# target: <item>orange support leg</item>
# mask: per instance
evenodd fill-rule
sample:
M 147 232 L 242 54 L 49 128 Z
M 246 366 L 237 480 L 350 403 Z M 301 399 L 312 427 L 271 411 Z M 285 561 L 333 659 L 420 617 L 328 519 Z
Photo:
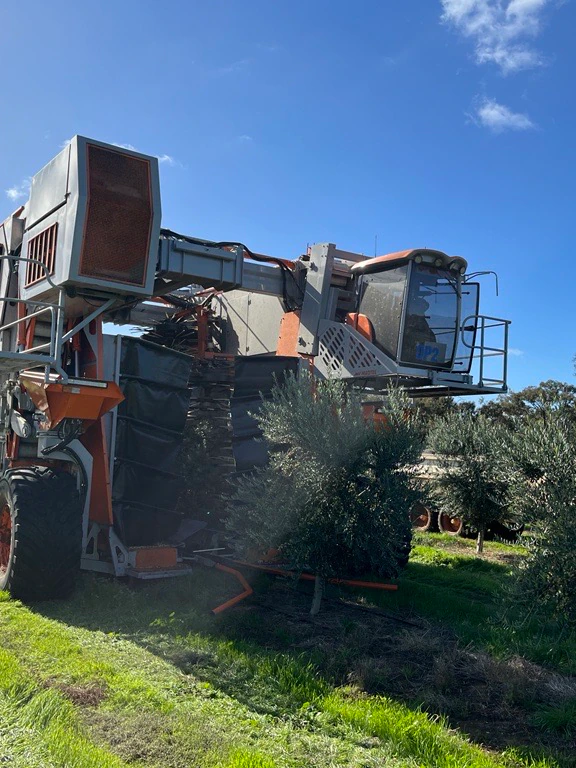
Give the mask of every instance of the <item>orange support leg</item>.
M 249 596 L 254 592 L 242 574 L 237 570 L 228 567 L 218 563 L 215 566 L 216 569 L 230 574 L 236 577 L 244 588 L 244 592 L 231 599 L 219 606 L 213 609 L 212 614 L 216 615 L 237 604 Z

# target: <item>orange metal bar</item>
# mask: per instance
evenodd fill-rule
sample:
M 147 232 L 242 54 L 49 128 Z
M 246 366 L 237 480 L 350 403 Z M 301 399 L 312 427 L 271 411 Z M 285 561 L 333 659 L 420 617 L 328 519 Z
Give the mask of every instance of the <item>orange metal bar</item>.
M 26 336 L 25 345 L 26 349 L 32 348 L 34 346 L 33 342 L 34 338 L 36 321 L 37 317 L 33 317 L 28 323 L 26 327 Z
M 105 525 L 113 525 L 113 513 L 107 444 L 104 431 L 103 420 L 100 418 L 86 430 L 80 439 L 81 442 L 91 455 L 93 460 L 92 477 L 89 511 L 89 520 Z
M 398 591 L 398 585 L 375 582 L 360 581 L 356 580 L 339 579 L 333 578 L 326 581 L 331 584 L 362 587 L 378 589 L 388 591 Z M 284 576 L 293 577 L 297 576 L 294 572 L 256 564 L 243 561 L 232 560 L 235 564 Z M 298 576 L 299 579 L 312 581 L 317 577 L 313 574 L 309 574 L 303 573 Z
M 216 569 L 230 574 L 236 577 L 243 587 L 245 591 L 212 610 L 213 615 L 217 615 L 229 608 L 237 604 L 249 596 L 254 592 L 244 577 L 239 571 L 218 563 L 215 566 Z
M 297 348 L 298 344 L 298 337 L 300 325 L 300 317 L 301 313 L 298 309 L 297 311 L 286 312 L 283 316 L 281 320 L 276 355 L 281 356 L 285 356 L 298 357 L 299 355 Z
M 209 312 L 203 306 L 198 306 L 195 310 L 196 314 L 198 339 L 197 340 L 197 356 L 203 358 L 207 352 L 208 342 L 208 330 Z
M 17 317 L 20 322 L 18 323 L 17 328 L 17 345 L 24 347 L 26 343 L 26 328 L 23 321 L 25 320 L 26 314 L 26 305 L 20 302 L 17 306 Z
M 11 460 L 14 460 L 18 454 L 20 438 L 17 434 L 13 432 L 8 432 L 6 439 L 6 457 Z

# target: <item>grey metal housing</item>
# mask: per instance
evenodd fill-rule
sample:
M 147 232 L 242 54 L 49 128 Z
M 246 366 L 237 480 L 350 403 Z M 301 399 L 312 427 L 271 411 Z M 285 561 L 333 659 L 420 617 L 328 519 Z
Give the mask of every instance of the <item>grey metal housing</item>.
M 105 295 L 135 295 L 150 296 L 153 292 L 161 216 L 160 190 L 157 158 L 76 135 L 65 148 L 32 178 L 30 197 L 26 210 L 26 222 L 21 254 L 26 257 L 29 241 L 56 224 L 57 228 L 57 241 L 52 280 L 56 285 L 96 291 Z M 142 285 L 130 284 L 80 274 L 80 262 L 89 200 L 87 146 L 103 148 L 110 152 L 138 158 L 149 163 L 150 175 L 150 193 L 153 209 L 145 278 Z M 54 294 L 52 286 L 44 279 L 40 279 L 32 285 L 26 286 L 26 269 L 21 269 L 20 274 L 20 296 L 24 299 L 52 298 Z M 122 253 L 118 252 L 118 261 L 122 262 Z

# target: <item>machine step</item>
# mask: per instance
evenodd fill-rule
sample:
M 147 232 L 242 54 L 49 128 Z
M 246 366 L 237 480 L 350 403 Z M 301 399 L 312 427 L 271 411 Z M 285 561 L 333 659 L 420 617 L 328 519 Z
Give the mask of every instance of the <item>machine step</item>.
M 125 574 L 132 578 L 144 581 L 165 578 L 170 578 L 189 575 L 193 572 L 193 568 L 189 564 L 180 563 L 172 568 L 157 568 L 147 569 L 127 568 Z
M 150 571 L 156 571 L 160 569 L 178 569 L 181 564 L 178 561 L 178 552 L 177 547 L 160 544 L 160 545 L 132 547 L 128 547 L 128 561 L 130 570 L 134 570 L 139 572 Z

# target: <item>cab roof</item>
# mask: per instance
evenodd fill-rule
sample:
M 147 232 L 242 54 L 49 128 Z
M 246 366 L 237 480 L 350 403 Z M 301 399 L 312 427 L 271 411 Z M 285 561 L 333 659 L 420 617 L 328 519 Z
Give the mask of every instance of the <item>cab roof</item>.
M 400 266 L 414 260 L 444 268 L 451 269 L 460 272 L 467 269 L 467 261 L 461 257 L 457 256 L 450 256 L 440 251 L 429 249 L 408 249 L 368 259 L 355 264 L 351 268 L 352 274 L 367 274 L 382 271 Z M 435 264 L 439 259 L 443 263 Z M 416 259 L 419 255 L 421 259 Z

